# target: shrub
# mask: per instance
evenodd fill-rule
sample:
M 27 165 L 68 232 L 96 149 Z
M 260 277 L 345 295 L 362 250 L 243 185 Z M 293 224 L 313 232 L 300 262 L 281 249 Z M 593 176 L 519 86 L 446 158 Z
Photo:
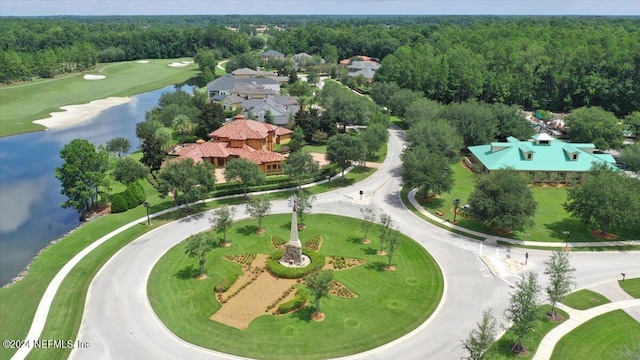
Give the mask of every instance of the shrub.
M 218 282 L 213 290 L 217 293 L 222 293 L 228 291 L 231 286 L 236 282 L 238 278 L 238 274 L 234 274 L 224 278 L 219 282 Z
M 129 210 L 130 209 L 134 208 L 139 205 L 138 204 L 136 199 L 134 195 L 129 189 L 124 190 L 121 194 L 126 202 Z
M 127 190 L 129 190 L 132 194 L 136 201 L 136 205 L 141 205 L 145 200 L 146 196 L 143 189 L 141 185 L 137 183 L 134 183 L 129 186 Z
M 128 210 L 128 205 L 126 201 L 121 194 L 116 194 L 112 196 L 111 201 L 111 212 L 113 213 L 117 213 L 124 212 Z
M 314 252 L 303 253 L 311 258 L 311 262 L 308 266 L 301 268 L 292 268 L 281 265 L 278 261 L 284 256 L 284 250 L 278 250 L 271 254 L 267 262 L 268 268 L 275 277 L 291 279 L 301 278 L 315 270 L 317 268 L 321 268 L 325 265 L 325 260 L 324 256 L 319 255 Z
M 308 291 L 306 287 L 299 287 L 296 292 L 294 299 L 279 305 L 278 307 L 278 311 L 281 315 L 295 310 L 303 306 L 307 301 L 309 296 Z

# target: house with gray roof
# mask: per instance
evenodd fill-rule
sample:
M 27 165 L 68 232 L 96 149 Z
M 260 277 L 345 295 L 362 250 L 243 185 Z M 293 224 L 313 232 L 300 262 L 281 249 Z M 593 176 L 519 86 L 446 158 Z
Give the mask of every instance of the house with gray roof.
M 265 116 L 267 112 L 270 112 L 273 118 L 273 124 L 281 126 L 286 125 L 293 116 L 297 113 L 300 108 L 297 98 L 281 96 L 274 96 L 261 99 L 254 99 L 243 101 L 243 114 L 247 117 L 251 116 L 261 122 L 265 122 Z
M 545 133 L 535 134 L 529 141 L 521 141 L 513 137 L 508 137 L 506 142 L 493 142 L 487 145 L 472 146 L 468 148 L 471 153 L 468 164 L 474 164 L 482 171 L 487 172 L 498 169 L 510 168 L 527 176 L 530 182 L 543 182 L 556 183 L 579 182 L 583 181 L 583 175 L 589 171 L 594 163 L 604 163 L 616 170 L 614 156 L 599 152 L 592 143 L 569 143 L 558 140 Z
M 286 58 L 285 57 L 285 55 L 275 50 L 270 50 L 263 52 L 260 56 L 261 60 L 266 61 L 273 58 L 282 59 Z
M 381 65 L 373 62 L 363 61 L 354 61 L 346 67 L 349 71 L 348 76 L 353 77 L 363 76 L 367 81 L 372 81 L 375 75 L 376 70 L 378 70 Z
M 212 81 L 207 84 L 207 91 L 210 101 L 215 100 L 220 95 L 232 95 L 232 89 L 238 84 L 249 84 L 255 86 L 260 86 L 265 89 L 272 91 L 274 93 L 280 93 L 280 82 L 271 78 L 263 77 L 237 77 L 231 74 L 227 74 Z

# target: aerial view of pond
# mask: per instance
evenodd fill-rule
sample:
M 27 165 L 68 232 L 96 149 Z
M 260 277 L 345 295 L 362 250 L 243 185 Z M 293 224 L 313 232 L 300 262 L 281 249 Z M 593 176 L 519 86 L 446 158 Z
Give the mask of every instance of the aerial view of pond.
M 80 225 L 79 215 L 74 209 L 64 209 L 59 205 L 67 199 L 60 194 L 61 186 L 54 174 L 54 169 L 62 164 L 59 153 L 63 146 L 76 138 L 86 139 L 95 145 L 104 145 L 107 141 L 116 137 L 123 137 L 129 139 L 132 151 L 139 148 L 140 143 L 135 134 L 135 124 L 145 120 L 145 112 L 156 105 L 162 93 L 176 90 L 174 86 L 164 88 L 134 96 L 130 102 L 109 108 L 89 120 L 72 127 L 0 138 L 0 286 L 7 284 L 22 270 L 26 267 L 33 257 L 50 242 L 59 238 Z M 191 93 L 191 87 L 185 85 L 184 90 Z

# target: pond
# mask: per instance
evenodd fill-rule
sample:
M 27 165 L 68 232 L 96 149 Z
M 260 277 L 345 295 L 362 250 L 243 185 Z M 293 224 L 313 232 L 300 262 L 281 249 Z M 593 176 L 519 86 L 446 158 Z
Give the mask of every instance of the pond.
M 135 134 L 135 124 L 144 120 L 146 112 L 156 105 L 163 92 L 174 91 L 176 87 L 172 86 L 134 96 L 130 102 L 106 109 L 91 119 L 72 127 L 0 138 L 0 286 L 7 284 L 22 270 L 26 267 L 33 257 L 50 242 L 61 237 L 80 225 L 78 213 L 72 209 L 64 209 L 60 206 L 67 198 L 60 194 L 61 186 L 54 174 L 54 169 L 62 164 L 59 153 L 64 145 L 77 138 L 86 139 L 95 145 L 104 145 L 107 141 L 116 137 L 123 137 L 129 139 L 132 151 L 139 148 L 140 143 Z M 191 94 L 191 87 L 184 85 L 184 90 Z

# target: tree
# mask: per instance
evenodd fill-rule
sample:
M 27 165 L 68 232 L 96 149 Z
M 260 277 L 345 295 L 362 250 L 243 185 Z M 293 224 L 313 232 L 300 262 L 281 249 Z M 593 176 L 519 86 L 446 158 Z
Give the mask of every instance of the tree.
M 462 346 L 470 355 L 464 359 L 471 360 L 483 360 L 487 352 L 495 341 L 495 338 L 497 334 L 497 323 L 490 309 L 483 312 L 482 320 L 477 323 L 477 328 L 471 330 L 466 339 L 462 341 Z
M 568 252 L 558 250 L 553 252 L 551 257 L 545 261 L 546 267 L 544 273 L 549 279 L 549 283 L 545 290 L 549 300 L 552 304 L 552 307 L 550 315 L 551 319 L 555 319 L 556 315 L 555 308 L 557 302 L 561 300 L 564 296 L 570 292 L 573 286 L 575 286 L 574 278 L 575 268 L 571 267 L 570 260 L 570 253 Z
M 224 123 L 224 111 L 221 105 L 217 103 L 207 102 L 203 109 L 197 117 L 197 126 L 195 131 L 195 135 L 200 139 L 208 139 L 208 134 L 216 130 L 221 127 Z
M 262 227 L 262 221 L 263 217 L 267 215 L 271 211 L 272 204 L 269 199 L 265 197 L 251 196 L 248 201 L 246 205 L 246 213 L 252 217 L 258 219 L 258 229 L 256 232 L 261 234 L 264 233 L 264 229 Z
M 456 127 L 466 146 L 480 145 L 489 143 L 497 132 L 498 126 L 498 119 L 490 106 L 484 103 L 470 102 L 456 104 L 450 104 L 442 108 L 440 112 L 440 116 L 449 121 Z
M 630 171 L 632 171 L 636 173 L 640 173 L 640 143 L 635 143 L 637 144 L 629 145 L 625 146 L 620 153 L 620 162 L 626 165 Z
M 538 303 L 537 298 L 540 291 L 540 286 L 537 279 L 537 274 L 529 271 L 521 280 L 517 282 L 515 291 L 512 295 L 508 306 L 503 315 L 511 325 L 511 330 L 518 338 L 517 342 L 511 347 L 511 351 L 515 353 L 521 353 L 526 351 L 523 341 L 535 328 L 539 319 L 538 312 Z
M 97 151 L 94 145 L 88 141 L 83 139 L 74 139 L 63 147 L 59 153 L 64 163 L 59 167 L 55 168 L 55 176 L 61 182 L 62 188 L 61 193 L 69 198 L 60 205 L 64 208 L 70 207 L 82 212 L 91 209 L 99 202 L 100 188 L 108 189 L 109 185 L 109 178 L 106 173 L 109 169 L 109 157 L 106 151 Z
M 319 170 L 319 165 L 310 154 L 299 151 L 290 154 L 287 159 L 283 162 L 282 167 L 284 172 L 296 185 L 300 185 L 302 181 L 315 175 Z
M 308 190 L 304 189 L 299 189 L 294 196 L 293 199 L 297 212 L 298 220 L 299 225 L 305 227 L 305 219 L 306 215 L 310 213 L 312 209 L 312 204 L 316 199 L 315 195 L 311 194 Z
M 450 160 L 441 153 L 429 149 L 425 146 L 420 146 L 416 148 L 408 148 L 402 155 L 402 179 L 404 186 L 410 189 L 417 188 L 426 195 L 438 195 L 450 191 L 454 183 L 453 175 L 449 165 Z
M 232 227 L 233 223 L 233 218 L 235 214 L 236 209 L 232 207 L 225 206 L 214 210 L 213 215 L 209 220 L 212 225 L 212 229 L 219 233 L 223 233 L 223 244 L 228 244 L 227 235 L 228 230 Z
M 407 132 L 407 140 L 409 148 L 414 148 L 422 146 L 442 154 L 452 163 L 456 162 L 460 157 L 460 150 L 464 148 L 464 142 L 457 129 L 447 121 L 443 119 L 436 119 L 434 120 L 422 120 L 415 123 L 411 126 Z
M 130 141 L 123 137 L 117 137 L 110 140 L 106 143 L 106 149 L 107 151 L 115 154 L 119 157 L 126 153 L 130 150 L 131 146 Z
M 336 164 L 342 169 L 342 176 L 344 176 L 344 170 L 351 165 L 352 162 L 357 162 L 363 159 L 364 149 L 364 145 L 359 137 L 346 134 L 337 134 L 330 138 L 327 142 L 326 159 L 331 162 Z
M 389 240 L 391 233 L 393 230 L 393 221 L 390 215 L 385 214 L 381 214 L 379 218 L 380 219 L 379 226 L 379 230 L 380 234 L 379 235 L 380 247 L 379 254 L 383 254 L 385 245 Z
M 365 130 L 360 132 L 359 135 L 364 145 L 365 154 L 364 159 L 375 159 L 376 154 L 381 147 L 386 141 L 388 137 L 387 129 L 382 124 L 372 123 Z
M 529 139 L 535 132 L 532 126 L 526 119 L 518 107 L 514 106 L 509 106 L 499 103 L 492 104 L 492 109 L 498 121 L 497 132 L 495 136 L 497 138 L 504 141 L 507 137 L 511 136 L 523 140 Z
M 624 137 L 622 133 L 623 129 L 614 114 L 606 111 L 599 107 L 583 107 L 575 110 L 565 117 L 567 132 L 572 142 L 581 143 L 592 143 L 599 149 L 605 150 L 615 148 L 619 148 L 622 144 Z
M 634 111 L 628 115 L 624 118 L 624 122 L 627 127 L 636 137 L 636 138 L 640 138 L 640 111 Z
M 410 104 L 419 99 L 423 97 L 423 94 L 417 91 L 412 90 L 408 89 L 401 89 L 393 93 L 393 95 L 389 98 L 387 106 L 391 113 L 403 119 Z
M 184 203 L 187 207 L 190 202 L 206 198 L 213 189 L 215 184 L 215 178 L 214 174 L 215 168 L 212 164 L 205 162 L 195 164 L 191 158 L 169 161 L 168 164 L 160 170 L 157 177 L 158 181 L 158 191 L 162 197 L 172 193 L 174 201 L 174 207 L 179 205 L 180 192 L 184 199 Z
M 265 174 L 260 169 L 258 165 L 244 158 L 236 158 L 228 161 L 225 167 L 225 178 L 227 182 L 238 181 L 242 185 L 245 197 L 247 196 L 247 190 L 249 186 L 254 186 L 262 184 L 265 180 Z
M 149 167 L 151 171 L 159 170 L 166 154 L 163 145 L 163 141 L 153 136 L 149 138 L 144 140 L 142 143 L 141 152 L 142 150 L 143 155 L 140 161 L 145 165 Z
M 594 223 L 599 225 L 601 233 L 605 234 L 609 228 L 630 224 L 636 221 L 639 207 L 637 189 L 639 188 L 637 179 L 626 177 L 624 173 L 613 169 L 607 163 L 594 163 L 592 167 L 581 184 L 567 189 L 567 202 L 563 205 L 566 211 L 586 225 Z
M 387 240 L 388 244 L 387 249 L 388 247 L 387 253 L 388 261 L 387 268 L 390 269 L 392 268 L 392 262 L 394 254 L 397 249 L 401 244 L 401 240 L 399 236 L 400 234 L 398 230 L 396 229 L 391 229 Z
M 218 245 L 218 241 L 216 238 L 205 233 L 202 233 L 191 236 L 185 240 L 185 252 L 189 257 L 196 258 L 199 264 L 199 273 L 198 278 L 203 277 L 205 270 L 204 266 L 206 262 L 207 258 L 207 254 L 214 248 Z
M 289 147 L 290 152 L 296 152 L 302 149 L 303 146 L 306 145 L 305 138 L 305 134 L 301 127 L 300 126 L 296 126 L 292 134 L 291 135 L 291 139 L 288 145 Z
M 361 208 L 360 211 L 362 219 L 361 226 L 362 229 L 364 233 L 363 240 L 367 240 L 368 233 L 375 222 L 377 216 L 374 209 L 372 208 Z
M 515 230 L 532 226 L 534 216 L 538 206 L 528 185 L 527 179 L 513 170 L 506 168 L 492 171 L 477 178 L 474 189 L 470 195 L 469 203 L 473 217 L 491 227 L 506 230 Z
M 185 141 L 185 136 L 192 133 L 195 128 L 195 124 L 190 120 L 188 116 L 180 114 L 175 117 L 172 122 L 172 127 L 178 134 L 182 136 L 182 143 L 186 142 Z
M 267 109 L 265 112 L 264 117 L 265 123 L 270 124 L 274 124 L 274 118 L 272 113 L 270 109 Z
M 149 168 L 135 159 L 128 157 L 123 158 L 119 159 L 116 163 L 112 174 L 115 180 L 118 181 L 127 186 L 140 180 L 145 178 L 149 172 Z
M 307 286 L 314 298 L 314 314 L 318 317 L 320 314 L 320 301 L 321 299 L 329 296 L 331 288 L 333 281 L 333 272 L 330 270 L 319 270 L 315 271 L 304 278 Z
M 440 118 L 439 114 L 443 106 L 437 102 L 426 98 L 420 97 L 409 104 L 405 113 L 404 122 L 411 127 L 420 122 L 432 122 Z

